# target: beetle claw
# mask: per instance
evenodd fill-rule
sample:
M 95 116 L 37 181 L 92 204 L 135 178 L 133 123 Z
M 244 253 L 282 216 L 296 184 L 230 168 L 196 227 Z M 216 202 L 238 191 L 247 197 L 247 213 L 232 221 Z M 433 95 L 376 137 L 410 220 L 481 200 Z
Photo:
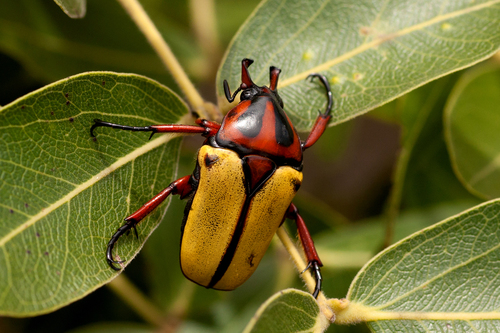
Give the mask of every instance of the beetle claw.
M 129 234 L 131 229 L 133 228 L 136 236 L 138 239 L 138 235 L 136 227 L 136 223 L 132 220 L 126 220 L 126 223 L 119 228 L 115 233 L 110 240 L 108 244 L 106 253 L 106 257 L 108 264 L 114 271 L 119 271 L 123 268 L 115 266 L 117 264 L 119 265 L 125 262 L 121 260 L 119 261 L 115 260 L 113 256 L 113 249 L 115 244 L 118 240 L 123 234 Z
M 308 270 L 309 269 L 311 269 L 311 274 L 312 272 L 316 280 L 316 283 L 314 291 L 312 295 L 316 299 L 318 295 L 321 290 L 322 282 L 322 278 L 319 265 L 317 261 L 309 261 L 306 267 L 301 273 L 302 274 Z

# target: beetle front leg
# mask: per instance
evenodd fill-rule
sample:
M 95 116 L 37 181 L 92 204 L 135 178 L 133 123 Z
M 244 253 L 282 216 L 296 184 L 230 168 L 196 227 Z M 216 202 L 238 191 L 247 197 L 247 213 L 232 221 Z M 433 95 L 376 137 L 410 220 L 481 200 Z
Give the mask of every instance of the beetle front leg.
M 130 126 L 106 122 L 99 119 L 94 119 L 94 123 L 89 130 L 92 137 L 95 137 L 94 133 L 94 129 L 98 127 L 109 127 L 123 130 L 136 131 L 151 132 L 150 140 L 155 133 L 176 133 L 199 134 L 208 137 L 215 135 L 220 127 L 217 123 L 202 119 L 197 119 L 196 122 L 199 126 L 189 125 L 173 124 L 142 126 Z
M 302 217 L 301 217 L 297 208 L 293 203 L 291 203 L 286 213 L 286 218 L 292 219 L 296 222 L 297 228 L 301 243 L 308 261 L 308 263 L 304 271 L 311 269 L 315 277 L 316 281 L 316 285 L 313 293 L 313 297 L 316 298 L 321 290 L 322 280 L 320 269 L 323 266 L 315 248 L 313 241 Z
M 317 73 L 314 73 L 307 76 L 313 78 L 317 76 L 325 88 L 328 101 L 326 109 L 324 113 L 320 113 L 306 141 L 302 143 L 303 150 L 307 149 L 315 143 L 321 136 L 325 130 L 331 117 L 331 111 L 333 104 L 333 99 L 331 90 L 330 86 L 326 77 L 322 75 Z
M 188 175 L 173 182 L 166 188 L 150 200 L 139 209 L 131 215 L 125 218 L 125 222 L 114 234 L 111 238 L 108 244 L 106 254 L 107 262 L 112 269 L 119 271 L 122 267 L 116 267 L 115 264 L 120 264 L 124 261 L 116 261 L 113 257 L 113 249 L 115 244 L 122 235 L 128 232 L 133 228 L 137 238 L 138 236 L 136 226 L 142 220 L 153 210 L 159 205 L 171 194 L 179 194 L 183 198 L 190 194 L 192 190 L 192 187 L 189 181 L 192 176 Z

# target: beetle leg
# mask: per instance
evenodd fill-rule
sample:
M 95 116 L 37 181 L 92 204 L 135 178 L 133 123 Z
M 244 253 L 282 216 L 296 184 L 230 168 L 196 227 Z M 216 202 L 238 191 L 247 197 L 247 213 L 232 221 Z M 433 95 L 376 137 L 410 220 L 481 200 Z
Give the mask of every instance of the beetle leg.
M 332 116 L 330 115 L 333 104 L 333 99 L 331 90 L 330 86 L 326 77 L 322 75 L 317 73 L 313 73 L 308 76 L 308 78 L 311 77 L 311 81 L 314 77 L 318 77 L 321 82 L 324 86 L 326 90 L 327 100 L 328 98 L 328 104 L 324 113 L 320 113 L 306 141 L 302 143 L 303 150 L 307 149 L 315 143 L 321 136 L 327 127 L 328 123 Z
M 103 121 L 99 119 L 94 119 L 94 123 L 90 129 L 90 133 L 92 137 L 96 137 L 93 132 L 95 128 L 100 127 L 108 127 L 115 128 L 123 130 L 138 131 L 152 132 L 150 138 L 156 133 L 180 133 L 197 134 L 201 134 L 205 136 L 213 136 L 217 131 L 220 126 L 216 123 L 204 120 L 197 120 L 197 122 L 200 126 L 189 125 L 173 124 L 158 125 L 142 126 L 143 127 L 135 126 L 129 126 L 112 123 Z
M 133 228 L 135 232 L 137 238 L 138 237 L 136 228 L 137 224 L 159 205 L 171 194 L 179 194 L 182 198 L 191 193 L 192 189 L 190 182 L 191 175 L 188 175 L 173 182 L 166 188 L 150 200 L 139 209 L 131 215 L 125 218 L 125 222 L 113 235 L 108 243 L 106 254 L 107 262 L 112 269 L 119 271 L 121 268 L 115 266 L 115 264 L 120 264 L 124 262 L 114 260 L 112 252 L 115 244 L 122 235 L 128 232 Z
M 303 219 L 300 215 L 298 210 L 296 206 L 292 203 L 291 203 L 286 213 L 286 218 L 293 219 L 296 223 L 298 232 L 308 263 L 304 271 L 311 269 L 315 277 L 316 281 L 316 285 L 313 293 L 313 297 L 316 298 L 321 290 L 322 280 L 320 269 L 323 266 L 315 248 L 314 243 L 311 237 Z

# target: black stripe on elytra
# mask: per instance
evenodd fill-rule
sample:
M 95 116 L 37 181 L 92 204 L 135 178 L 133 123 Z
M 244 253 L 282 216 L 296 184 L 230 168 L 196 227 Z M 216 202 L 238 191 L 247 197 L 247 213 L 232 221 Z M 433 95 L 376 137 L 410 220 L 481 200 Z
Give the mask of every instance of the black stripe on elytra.
M 248 192 L 245 201 L 240 213 L 237 224 L 230 242 L 210 282 L 207 287 L 212 288 L 219 282 L 226 272 L 230 265 L 233 259 L 245 226 L 251 201 L 255 195 L 272 175 L 276 169 L 274 169 L 265 177 L 263 177 L 262 181 L 257 185 L 249 196 Z M 250 180 L 250 171 L 248 166 L 242 159 L 244 173 L 247 184 Z M 247 192 L 251 185 L 246 184 Z

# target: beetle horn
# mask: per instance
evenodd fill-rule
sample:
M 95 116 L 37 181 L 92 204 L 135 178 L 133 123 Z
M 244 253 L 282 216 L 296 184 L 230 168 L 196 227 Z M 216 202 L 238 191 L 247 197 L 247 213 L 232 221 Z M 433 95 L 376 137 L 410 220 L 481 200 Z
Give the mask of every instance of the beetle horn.
M 278 80 L 281 69 L 278 68 L 274 66 L 271 66 L 270 69 L 270 84 L 269 88 L 274 91 L 277 89 Z
M 242 72 L 241 79 L 242 83 L 240 87 L 242 89 L 244 89 L 253 86 L 254 84 L 250 77 L 248 70 L 248 68 L 254 61 L 251 59 L 246 58 L 242 60 Z

